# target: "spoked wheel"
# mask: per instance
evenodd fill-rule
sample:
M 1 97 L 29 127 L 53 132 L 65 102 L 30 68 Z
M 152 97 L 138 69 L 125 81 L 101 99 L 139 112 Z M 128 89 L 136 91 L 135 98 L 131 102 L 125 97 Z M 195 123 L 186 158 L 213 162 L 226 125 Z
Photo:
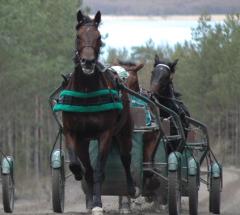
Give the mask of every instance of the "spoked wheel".
M 52 199 L 53 211 L 59 213 L 63 213 L 64 209 L 65 191 L 65 176 L 64 169 L 63 167 L 59 167 L 61 168 L 52 169 Z
M 180 214 L 181 204 L 181 199 L 180 184 L 178 176 L 178 172 L 176 171 L 171 171 L 173 172 L 168 172 L 168 203 L 169 215 L 178 215 Z
M 198 213 L 198 186 L 197 177 L 195 176 L 189 176 L 188 181 L 188 187 L 189 203 L 189 214 L 192 215 L 197 215 Z
M 12 213 L 14 208 L 14 195 L 15 191 L 13 175 L 11 174 L 3 174 L 2 177 L 2 193 L 3 203 L 4 211 L 7 213 Z
M 212 178 L 211 181 L 210 189 L 209 206 L 209 211 L 215 214 L 220 214 L 220 210 L 221 196 L 221 178 Z

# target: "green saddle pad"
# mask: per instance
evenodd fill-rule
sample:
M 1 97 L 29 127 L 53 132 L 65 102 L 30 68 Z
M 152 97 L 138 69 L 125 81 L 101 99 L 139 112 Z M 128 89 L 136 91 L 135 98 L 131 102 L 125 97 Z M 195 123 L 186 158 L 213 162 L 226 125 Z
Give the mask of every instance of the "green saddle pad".
M 80 92 L 69 90 L 63 90 L 60 94 L 59 98 L 53 108 L 54 113 L 55 112 L 59 111 L 72 112 L 77 112 L 86 113 L 99 112 L 113 110 L 121 110 L 123 109 L 123 105 L 121 100 L 119 96 L 119 92 L 117 90 L 111 89 L 101 89 L 101 90 L 90 92 Z

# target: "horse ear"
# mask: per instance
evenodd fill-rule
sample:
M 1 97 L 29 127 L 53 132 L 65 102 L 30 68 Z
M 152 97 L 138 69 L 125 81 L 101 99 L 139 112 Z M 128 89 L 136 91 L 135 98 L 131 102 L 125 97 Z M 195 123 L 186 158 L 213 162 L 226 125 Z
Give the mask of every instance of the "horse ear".
M 136 64 L 135 71 L 136 73 L 144 67 L 144 65 L 145 64 L 141 63 L 137 65 Z
M 84 18 L 84 16 L 81 11 L 80 9 L 77 13 L 77 19 L 78 23 L 82 22 Z
M 179 59 L 177 59 L 171 64 L 170 68 L 171 66 L 171 71 L 175 72 L 175 69 Z
M 102 12 L 98 11 L 95 16 L 94 21 L 98 27 L 99 23 L 100 25 L 101 19 L 101 13 Z

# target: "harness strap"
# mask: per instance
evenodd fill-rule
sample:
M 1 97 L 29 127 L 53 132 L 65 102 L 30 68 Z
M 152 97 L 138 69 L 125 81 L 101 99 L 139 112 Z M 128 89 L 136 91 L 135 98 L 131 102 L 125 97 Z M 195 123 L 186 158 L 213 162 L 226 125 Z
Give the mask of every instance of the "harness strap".
M 127 94 L 125 98 L 123 94 L 124 92 L 121 91 L 122 93 L 122 101 L 124 105 L 125 103 L 125 106 L 123 106 L 123 110 L 120 112 L 119 116 L 119 120 L 116 127 L 115 127 L 114 131 L 114 135 L 118 136 L 116 135 L 120 132 L 127 120 L 127 117 L 129 113 L 124 109 L 128 106 L 130 109 L 130 103 L 128 99 L 127 99 L 128 97 Z
M 114 87 L 115 88 L 119 89 L 116 79 L 119 77 L 115 75 L 109 69 L 109 67 L 105 67 L 99 63 L 98 65 L 102 67 L 101 69 L 102 73 L 103 79 L 104 80 L 106 85 L 109 87 L 109 81 L 108 83 L 107 79 L 111 81 Z M 119 121 L 118 121 L 116 126 L 114 130 L 114 135 L 117 135 L 120 131 L 126 122 L 128 113 L 123 106 L 123 110 L 119 113 Z M 127 95 L 124 95 L 124 94 L 123 90 L 120 90 L 120 91 L 122 95 L 122 103 L 129 106 L 129 100 L 127 100 Z

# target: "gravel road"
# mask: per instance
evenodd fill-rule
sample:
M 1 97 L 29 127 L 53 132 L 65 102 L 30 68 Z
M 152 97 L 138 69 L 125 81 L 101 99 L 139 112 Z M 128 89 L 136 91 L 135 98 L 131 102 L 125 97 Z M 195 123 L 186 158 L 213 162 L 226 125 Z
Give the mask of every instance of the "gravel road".
M 240 170 L 233 168 L 225 168 L 224 170 L 223 181 L 224 185 L 222 195 L 222 201 L 221 214 L 228 215 L 240 215 Z M 79 183 L 70 178 L 66 185 L 66 189 L 65 214 L 71 215 L 88 214 L 85 208 L 83 192 L 81 190 Z M 14 214 L 23 215 L 28 214 L 35 215 L 44 215 L 53 214 L 51 207 L 51 200 L 50 196 L 43 199 L 34 200 L 32 199 L 23 199 L 19 196 L 15 203 L 15 207 Z M 132 214 L 159 215 L 157 214 L 167 215 L 168 213 L 166 210 L 154 211 L 152 204 L 145 202 L 141 197 L 132 203 Z M 199 215 L 205 215 L 209 214 L 208 209 L 208 193 L 207 188 L 202 184 L 199 195 Z M 106 214 L 118 214 L 118 197 L 103 197 L 103 203 Z M 182 198 L 182 214 L 188 214 L 188 198 Z M 1 208 L 0 214 L 4 214 Z

